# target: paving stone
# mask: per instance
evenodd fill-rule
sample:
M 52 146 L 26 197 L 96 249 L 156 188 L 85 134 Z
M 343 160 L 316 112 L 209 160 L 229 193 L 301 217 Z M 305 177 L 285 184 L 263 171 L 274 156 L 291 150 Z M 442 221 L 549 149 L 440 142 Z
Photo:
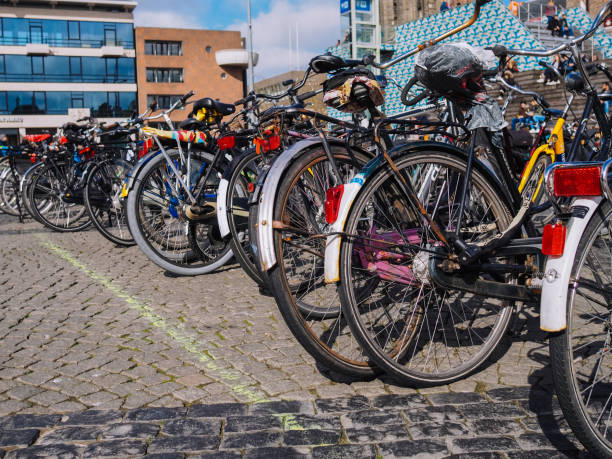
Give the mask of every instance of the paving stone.
M 456 407 L 452 406 L 430 406 L 421 408 L 403 410 L 404 415 L 411 423 L 430 422 L 442 423 L 449 421 L 458 421 L 464 418 Z
M 451 422 L 446 422 L 443 424 L 436 424 L 420 423 L 409 427 L 408 430 L 413 439 L 417 439 L 438 438 L 464 436 L 470 432 L 463 424 Z
M 251 415 L 249 416 L 232 416 L 228 417 L 223 431 L 230 433 L 252 431 L 257 430 L 282 429 L 283 425 L 281 417 L 267 416 L 261 416 Z
M 469 423 L 470 429 L 475 433 L 479 435 L 506 434 L 519 434 L 524 431 L 521 425 L 516 420 L 500 419 L 480 419 L 476 420 L 470 420 Z
M 60 415 L 48 415 L 46 414 L 42 415 L 24 414 L 22 415 L 17 415 L 5 418 L 0 420 L 0 429 L 11 429 L 34 428 L 45 428 L 52 427 L 60 421 L 61 417 Z
M 314 414 L 312 403 L 308 402 L 294 401 L 271 401 L 273 402 L 256 403 L 251 406 L 250 410 L 250 414 L 274 414 L 297 413 Z
M 395 395 L 397 394 L 387 394 L 372 398 L 372 404 L 375 408 L 384 409 L 397 410 L 405 408 L 412 408 L 424 406 L 429 406 L 429 405 L 423 396 L 419 394 Z
M 282 433 L 280 432 L 257 431 L 255 432 L 236 434 L 228 434 L 224 435 L 221 445 L 221 449 L 232 449 L 255 448 L 279 445 L 282 439 Z
M 446 457 L 446 459 L 506 459 L 506 457 L 503 453 L 497 452 L 472 452 L 470 453 L 466 453 L 454 454 Z
M 470 404 L 463 406 L 460 410 L 467 418 L 472 419 L 485 418 L 496 419 L 517 418 L 525 416 L 526 413 L 518 407 L 518 406 L 506 403 L 484 403 L 480 404 Z
M 219 435 L 221 431 L 221 421 L 219 420 L 179 419 L 172 419 L 174 420 L 165 421 L 163 425 L 163 433 L 168 435 L 185 436 L 195 435 L 196 436 L 210 436 Z
M 296 459 L 305 459 L 311 457 L 307 452 L 303 452 L 296 448 L 284 447 L 265 447 L 263 448 L 247 449 L 245 452 L 245 459 L 268 459 L 272 458 L 279 459 L 289 458 Z M 329 458 L 334 456 L 325 456 Z
M 27 446 L 31 445 L 35 441 L 39 434 L 39 431 L 34 429 L 26 429 L 22 430 L 4 430 L 0 431 L 0 446 Z
M 206 418 L 210 417 L 215 418 L 219 418 L 234 415 L 246 415 L 248 408 L 246 404 L 236 403 L 224 403 L 220 404 L 214 404 L 210 405 L 194 404 L 189 407 L 188 417 L 193 418 Z
M 182 407 L 178 408 L 170 408 L 161 407 L 157 408 L 143 408 L 130 411 L 127 416 L 127 420 L 134 420 L 141 421 L 170 419 L 182 417 L 186 414 L 187 409 Z
M 508 451 L 505 453 L 508 458 L 513 459 L 561 459 L 585 457 L 582 455 L 574 454 L 566 452 L 562 453 L 554 450 L 530 450 L 528 451 Z
M 481 403 L 485 401 L 485 398 L 480 394 L 472 392 L 460 392 L 458 393 L 446 393 L 432 394 L 427 396 L 427 399 L 434 405 L 462 405 L 474 403 Z
M 138 440 L 126 440 L 122 439 L 96 443 L 88 446 L 83 453 L 84 458 L 114 457 L 117 456 L 140 456 L 144 454 L 147 448 L 145 442 Z
M 156 436 L 160 429 L 159 425 L 143 423 L 118 423 L 107 426 L 102 433 L 104 439 L 135 438 L 152 438 Z
M 486 394 L 490 398 L 494 401 L 503 401 L 524 400 L 528 400 L 533 390 L 531 387 L 525 386 L 519 387 L 505 387 L 488 390 Z
M 342 415 L 341 417 L 342 425 L 347 428 L 358 428 L 376 425 L 398 425 L 403 424 L 405 420 L 399 411 L 377 410 L 363 410 L 365 411 L 350 412 Z
M 61 425 L 100 425 L 119 421 L 123 418 L 124 414 L 123 412 L 114 410 L 107 411 L 101 410 L 90 410 L 79 413 L 71 414 L 61 420 Z
M 409 438 L 406 428 L 402 425 L 375 425 L 371 426 L 365 426 L 358 428 L 349 428 L 345 430 L 347 436 L 350 442 L 357 444 L 405 440 Z
M 8 453 L 6 457 L 18 459 L 46 458 L 68 459 L 79 458 L 85 447 L 81 447 L 74 445 L 67 445 L 63 444 L 61 445 L 39 445 L 33 446 L 23 449 L 15 450 Z
M 549 449 L 555 449 L 563 451 L 576 450 L 576 446 L 567 435 L 560 433 L 556 433 L 548 432 L 544 434 L 532 433 L 526 433 L 516 437 L 521 448 L 526 450 Z
M 351 411 L 358 411 L 366 409 L 370 409 L 370 404 L 368 399 L 363 396 L 353 396 L 355 397 L 330 399 L 319 399 L 314 402 L 318 412 L 323 413 L 333 413 Z
M 153 439 L 149 445 L 148 452 L 187 452 L 207 450 L 212 450 L 218 448 L 219 444 L 219 436 L 172 436 L 174 437 L 158 438 Z
M 186 457 L 186 455 L 182 453 L 154 453 L 152 454 L 148 454 L 144 456 L 144 458 L 151 459 L 182 459 Z M 188 456 L 192 458 L 196 456 Z
M 465 453 L 478 452 L 503 451 L 519 449 L 516 441 L 512 438 L 500 436 L 496 437 L 460 438 L 451 439 L 452 448 L 453 452 L 461 452 Z
M 372 445 L 332 445 L 330 446 L 317 446 L 312 449 L 312 455 L 313 459 L 342 458 L 355 458 L 372 459 L 377 458 L 376 448 Z
M 190 454 L 188 459 L 196 459 L 200 458 L 213 459 L 242 459 L 242 455 L 239 451 L 225 450 L 226 451 L 210 452 L 199 454 Z M 159 458 L 161 459 L 165 459 L 165 455 Z
M 99 427 L 67 427 L 53 430 L 44 434 L 44 435 L 39 438 L 37 444 L 54 444 L 71 443 L 77 441 L 94 441 L 99 437 L 102 431 Z
M 293 430 L 285 432 L 283 439 L 283 443 L 294 446 L 297 445 L 314 445 L 333 444 L 337 443 L 342 433 L 338 430 L 330 430 L 310 429 L 308 430 Z
M 445 442 L 430 440 L 417 440 L 415 441 L 404 441 L 379 443 L 378 446 L 380 454 L 383 458 L 405 457 L 410 458 L 414 457 L 433 458 L 443 457 L 447 455 L 447 448 Z

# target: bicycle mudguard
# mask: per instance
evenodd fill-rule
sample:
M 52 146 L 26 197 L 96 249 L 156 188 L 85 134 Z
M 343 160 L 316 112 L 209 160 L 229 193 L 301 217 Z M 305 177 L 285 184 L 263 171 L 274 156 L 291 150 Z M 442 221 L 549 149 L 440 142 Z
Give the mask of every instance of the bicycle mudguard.
M 590 220 L 602 201 L 602 196 L 576 199 L 572 204 L 571 210 L 572 216 L 567 224 L 565 245 L 563 255 L 559 257 L 548 257 L 545 266 L 540 307 L 540 328 L 545 331 L 552 332 L 560 331 L 566 329 L 567 311 L 567 297 L 570 286 L 570 279 L 577 249 L 583 234 Z
M 245 155 L 251 153 L 255 148 L 248 148 L 239 155 L 234 157 L 231 162 L 224 171 L 217 190 L 217 219 L 222 239 L 226 237 L 230 234 L 229 224 L 226 211 L 227 193 L 231 177 L 235 168 Z
M 272 225 L 274 208 L 278 187 L 282 177 L 289 164 L 301 153 L 306 149 L 323 143 L 319 138 L 314 138 L 300 141 L 294 144 L 284 151 L 276 158 L 267 174 L 264 184 L 259 196 L 259 203 L 257 223 L 257 244 L 259 251 L 260 263 L 264 271 L 268 270 L 276 264 L 276 259 L 273 240 L 273 230 Z
M 326 283 L 334 283 L 339 281 L 339 263 L 341 240 L 341 234 L 344 230 L 344 226 L 353 202 L 366 181 L 382 167 L 387 164 L 383 157 L 379 155 L 367 163 L 361 171 L 351 180 L 349 184 L 345 184 L 337 219 L 331 227 L 330 233 L 336 233 L 327 237 L 324 262 L 324 278 Z M 468 153 L 452 145 L 426 141 L 424 142 L 415 142 L 398 146 L 388 151 L 392 159 L 398 158 L 402 155 L 435 149 L 460 156 L 467 160 Z M 507 191 L 493 171 L 483 164 L 478 159 L 474 158 L 474 166 L 489 179 L 496 188 L 503 191 L 508 207 L 512 210 L 512 199 Z

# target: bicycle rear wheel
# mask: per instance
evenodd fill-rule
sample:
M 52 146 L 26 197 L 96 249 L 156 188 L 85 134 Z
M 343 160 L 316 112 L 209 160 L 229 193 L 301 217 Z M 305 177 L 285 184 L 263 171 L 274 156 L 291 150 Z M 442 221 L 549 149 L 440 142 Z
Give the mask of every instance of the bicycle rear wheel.
M 567 328 L 561 332 L 552 334 L 549 341 L 552 373 L 558 399 L 566 420 L 581 443 L 596 457 L 612 458 L 612 359 L 610 352 L 612 341 L 612 206 L 606 200 L 594 214 L 587 226 L 577 250 L 571 277 L 574 281 L 568 286 L 567 311 Z
M 438 240 L 421 216 L 412 211 L 391 168 L 386 166 L 367 181 L 352 205 L 344 230 L 350 237 L 343 238 L 340 257 L 340 295 L 342 306 L 355 337 L 375 363 L 405 384 L 421 386 L 447 383 L 465 376 L 479 367 L 491 354 L 506 332 L 512 314 L 513 304 L 460 291 L 444 290 L 435 285 L 429 274 L 430 258 Z M 433 150 L 409 154 L 396 161 L 396 166 L 412 184 L 423 206 L 444 231 L 452 231 L 457 221 L 460 191 L 464 183 L 466 163 L 464 159 L 446 152 Z M 510 222 L 510 213 L 504 199 L 476 166 L 473 171 L 467 202 L 463 214 L 461 236 L 470 244 L 496 234 Z
M 120 198 L 123 184 L 132 166 L 128 161 L 120 159 L 110 159 L 97 164 L 90 170 L 84 192 L 84 200 L 87 211 L 93 224 L 104 237 L 115 244 L 123 246 L 133 246 L 135 242 L 129 230 L 125 208 Z
M 361 378 L 374 376 L 378 371 L 372 366 L 351 334 L 341 309 L 336 286 L 325 284 L 323 261 L 325 238 L 309 236 L 324 234 L 330 226 L 325 222 L 324 205 L 327 189 L 333 186 L 330 164 L 323 148 L 317 148 L 306 152 L 296 160 L 286 172 L 277 193 L 273 220 L 288 224 L 289 230 L 275 230 L 274 242 L 277 264 L 266 273 L 280 311 L 290 330 L 306 350 L 324 367 L 349 376 Z M 344 148 L 332 147 L 332 151 L 338 167 L 346 181 L 368 160 L 364 154 L 356 154 L 357 166 Z
M 46 164 L 35 171 L 28 189 L 28 203 L 37 220 L 57 232 L 81 231 L 91 225 L 91 221 L 83 204 L 82 199 L 77 196 L 68 196 L 71 194 L 62 182 L 68 175 L 69 165 L 64 162 L 56 162 L 52 164 Z

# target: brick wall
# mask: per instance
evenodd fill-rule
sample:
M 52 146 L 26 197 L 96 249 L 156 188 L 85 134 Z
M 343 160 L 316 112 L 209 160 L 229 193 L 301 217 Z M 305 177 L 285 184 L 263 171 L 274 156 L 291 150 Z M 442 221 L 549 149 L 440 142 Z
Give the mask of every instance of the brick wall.
M 136 43 L 138 93 L 139 111 L 143 112 L 147 103 L 147 94 L 166 95 L 181 95 L 193 90 L 195 94 L 191 100 L 206 97 L 210 97 L 230 104 L 243 96 L 243 70 L 236 67 L 219 67 L 215 59 L 215 52 L 220 50 L 243 48 L 240 32 L 224 31 L 198 30 L 136 27 L 135 31 Z M 146 81 L 146 67 L 157 68 L 183 68 L 184 83 L 152 83 Z M 158 56 L 145 54 L 145 40 L 182 41 L 182 56 Z M 190 110 L 181 110 L 174 113 L 171 119 L 180 120 L 186 118 Z M 206 50 L 210 46 L 210 53 Z

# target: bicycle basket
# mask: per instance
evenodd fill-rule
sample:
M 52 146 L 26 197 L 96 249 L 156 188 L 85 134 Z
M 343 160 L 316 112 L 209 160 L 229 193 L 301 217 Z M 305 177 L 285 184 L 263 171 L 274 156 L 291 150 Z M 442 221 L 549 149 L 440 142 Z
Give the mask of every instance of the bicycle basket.
M 324 96 L 323 100 L 326 105 L 342 112 L 353 113 L 361 112 L 368 108 L 384 104 L 384 93 L 379 84 L 372 73 L 366 69 L 352 69 L 338 73 L 323 83 Z

